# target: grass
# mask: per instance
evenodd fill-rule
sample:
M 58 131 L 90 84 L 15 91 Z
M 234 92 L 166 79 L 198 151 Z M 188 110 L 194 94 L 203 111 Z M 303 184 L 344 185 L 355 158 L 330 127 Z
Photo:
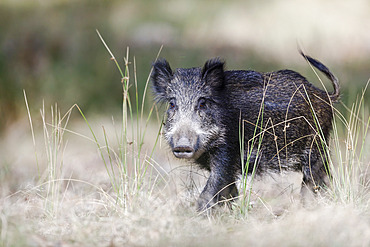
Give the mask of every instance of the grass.
M 326 193 L 318 198 L 318 205 L 311 209 L 303 208 L 299 201 L 301 175 L 293 174 L 255 178 L 251 181 L 241 181 L 242 198 L 233 211 L 221 207 L 212 217 L 199 216 L 195 211 L 194 203 L 205 181 L 204 174 L 192 171 L 191 167 L 175 160 L 161 143 L 159 123 L 163 120 L 153 104 L 148 115 L 144 113 L 148 83 L 147 79 L 144 92 L 138 92 L 134 58 L 131 65 L 128 49 L 122 69 L 99 33 L 99 35 L 122 76 L 122 118 L 117 126 L 115 118 L 100 126 L 101 119 L 89 119 L 78 105 L 71 107 L 64 116 L 56 105 L 46 112 L 44 105 L 40 111 L 41 120 L 36 123 L 28 112 L 31 131 L 29 140 L 25 140 L 24 135 L 18 130 L 25 129 L 24 125 L 9 132 L 2 141 L 3 164 L 10 163 L 11 168 L 1 181 L 2 187 L 0 209 L 1 232 L 0 239 L 1 246 L 214 246 L 235 246 L 246 245 L 261 246 L 281 244 L 288 246 L 370 246 L 369 183 L 369 156 L 366 151 L 369 147 L 369 110 L 364 106 L 365 99 L 362 94 L 348 110 L 348 115 L 336 112 L 331 143 L 331 160 L 333 183 Z M 82 118 L 70 120 L 72 110 L 77 110 Z M 157 121 L 149 120 L 157 115 Z M 143 105 L 138 104 L 141 96 Z M 259 145 L 258 137 L 254 145 Z M 28 102 L 25 93 L 25 100 L 28 108 Z M 15 145 L 9 146 L 13 140 Z
M 248 141 L 247 147 L 245 147 L 244 138 L 245 134 L 244 133 L 245 128 L 244 125 L 246 123 L 245 120 L 240 119 L 239 139 L 240 146 L 241 160 L 242 173 L 240 186 L 239 190 L 241 195 L 240 198 L 240 202 L 237 207 L 242 217 L 247 217 L 249 211 L 251 206 L 251 199 L 253 188 L 253 182 L 256 175 L 256 171 L 258 159 L 265 131 L 263 131 L 264 127 L 263 124 L 264 100 L 264 96 L 261 105 L 260 110 L 258 114 L 257 122 L 255 124 L 254 132 L 252 140 Z M 257 146 L 255 161 L 253 164 L 250 161 L 255 146 Z M 253 165 L 252 173 L 248 176 L 249 166 Z M 247 157 L 246 162 L 244 156 L 244 150 L 248 150 L 247 153 Z
M 369 174 L 369 157 L 366 153 L 369 147 L 369 137 L 368 132 L 370 125 L 370 121 L 369 110 L 364 106 L 365 100 L 364 95 L 369 84 L 370 80 L 369 80 L 361 95 L 353 104 L 350 109 L 347 108 L 349 116 L 347 117 L 337 112 L 338 118 L 334 121 L 340 121 L 342 126 L 344 126 L 344 134 L 346 138 L 343 146 L 343 141 L 339 132 L 337 122 L 334 122 L 333 141 L 335 162 L 336 166 L 332 165 L 331 169 L 333 172 L 333 188 L 330 192 L 333 201 L 345 204 L 351 204 L 365 207 L 368 211 L 369 201 L 369 188 L 370 183 Z
M 123 94 L 122 109 L 122 124 L 120 132 L 115 134 L 118 145 L 118 150 L 114 150 L 111 145 L 104 126 L 103 127 L 104 145 L 100 144 L 96 136 L 87 119 L 80 108 L 76 106 L 89 128 L 96 144 L 110 180 L 114 193 L 115 191 L 117 204 L 125 208 L 130 207 L 128 200 L 134 200 L 136 195 L 142 192 L 151 193 L 153 190 L 153 186 L 158 182 L 158 177 L 153 178 L 153 174 L 146 174 L 153 171 L 148 166 L 156 168 L 152 159 L 153 153 L 159 138 L 160 128 L 157 133 L 155 142 L 149 154 L 143 152 L 144 139 L 150 119 L 154 109 L 154 103 L 151 108 L 145 120 L 143 115 L 145 100 L 145 96 L 148 88 L 149 78 L 147 79 L 142 98 L 142 102 L 141 109 L 139 109 L 139 97 L 136 74 L 136 68 L 135 57 L 133 62 L 134 68 L 135 94 L 134 98 L 136 109 L 133 108 L 129 90 L 130 86 L 129 61 L 129 49 L 127 49 L 127 55 L 124 59 L 124 69 L 122 70 L 117 60 L 98 31 L 97 29 L 97 34 L 111 56 L 111 58 L 115 63 L 121 75 L 122 90 Z M 149 184 L 146 184 L 146 177 L 149 176 Z M 150 194 L 145 195 L 150 197 Z M 134 117 L 134 110 L 136 115 Z

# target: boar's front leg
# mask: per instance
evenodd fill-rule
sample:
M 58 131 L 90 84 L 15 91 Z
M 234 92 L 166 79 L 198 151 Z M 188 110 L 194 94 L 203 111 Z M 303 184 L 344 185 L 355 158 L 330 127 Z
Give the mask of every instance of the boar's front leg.
M 233 163 L 230 158 L 232 155 L 225 151 L 219 151 L 216 156 L 210 157 L 210 175 L 207 182 L 205 187 L 199 197 L 197 204 L 197 209 L 199 212 L 203 212 L 219 203 L 224 200 L 230 199 L 238 196 L 238 192 L 237 188 L 235 184 L 235 176 L 236 172 Z

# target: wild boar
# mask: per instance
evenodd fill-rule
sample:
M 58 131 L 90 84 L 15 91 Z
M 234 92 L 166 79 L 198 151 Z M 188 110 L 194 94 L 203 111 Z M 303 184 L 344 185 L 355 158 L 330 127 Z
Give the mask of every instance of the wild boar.
M 328 140 L 332 126 L 333 112 L 333 102 L 337 101 L 340 95 L 338 79 L 320 62 L 301 53 L 308 62 L 326 75 L 332 82 L 334 89 L 332 93 L 316 88 L 299 73 L 290 70 L 262 73 L 250 70 L 225 70 L 223 61 L 217 58 L 208 60 L 202 68 L 179 68 L 173 71 L 166 60 L 160 59 L 154 63 L 151 79 L 157 100 L 168 103 L 167 113 L 164 125 L 164 136 L 176 157 L 191 160 L 210 172 L 208 180 L 197 202 L 197 209 L 201 211 L 213 206 L 223 198 L 233 198 L 239 194 L 235 184 L 237 177 L 241 174 L 246 176 L 254 171 L 258 174 L 268 171 L 298 170 L 303 172 L 302 190 L 308 188 L 314 191 L 324 184 L 329 173 L 328 160 Z

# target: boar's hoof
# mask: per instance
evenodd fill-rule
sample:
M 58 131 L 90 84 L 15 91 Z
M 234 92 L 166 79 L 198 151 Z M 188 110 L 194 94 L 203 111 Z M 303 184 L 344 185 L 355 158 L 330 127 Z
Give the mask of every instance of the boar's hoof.
M 197 203 L 197 211 L 200 213 L 206 212 L 214 206 L 217 203 L 212 201 L 214 200 L 206 198 L 202 196 L 198 198 Z

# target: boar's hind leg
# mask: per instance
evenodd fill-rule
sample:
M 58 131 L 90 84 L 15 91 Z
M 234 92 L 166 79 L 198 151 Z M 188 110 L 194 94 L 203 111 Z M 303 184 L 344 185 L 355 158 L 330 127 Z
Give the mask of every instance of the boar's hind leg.
M 329 172 L 327 163 L 322 149 L 320 153 L 317 147 L 309 151 L 310 155 L 304 158 L 303 165 L 303 180 L 302 184 L 301 193 L 304 197 L 311 192 L 316 194 L 320 188 L 328 184 L 328 178 Z

